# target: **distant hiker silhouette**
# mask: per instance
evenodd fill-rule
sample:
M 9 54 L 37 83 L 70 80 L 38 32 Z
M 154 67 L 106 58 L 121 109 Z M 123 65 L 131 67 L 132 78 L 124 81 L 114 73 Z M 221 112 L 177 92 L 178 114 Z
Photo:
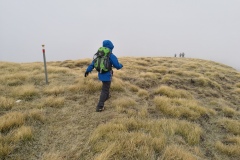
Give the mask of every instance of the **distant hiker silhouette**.
M 182 53 L 181 54 L 180 52 L 179 57 L 182 57 Z
M 96 55 L 96 57 L 88 67 L 86 70 L 85 75 L 86 78 L 90 72 L 95 68 L 97 71 L 98 69 L 98 77 L 101 82 L 102 80 L 102 88 L 101 93 L 98 104 L 97 103 L 96 110 L 98 112 L 100 112 L 104 110 L 104 103 L 108 98 L 109 100 L 110 96 L 109 91 L 112 79 L 113 73 L 112 66 L 116 68 L 118 70 L 122 68 L 123 66 L 122 64 L 118 62 L 118 58 L 112 53 L 112 51 L 114 47 L 113 43 L 109 40 L 104 40 L 102 46 L 104 47 L 100 47 L 98 51 L 95 55 Z
M 182 54 L 182 57 L 186 56 L 185 55 L 184 51 Z

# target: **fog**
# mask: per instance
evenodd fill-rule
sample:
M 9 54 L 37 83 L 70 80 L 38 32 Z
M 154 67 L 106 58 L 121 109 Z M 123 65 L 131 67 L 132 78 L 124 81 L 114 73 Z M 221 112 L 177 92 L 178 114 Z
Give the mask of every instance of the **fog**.
M 42 44 L 45 44 L 46 54 L 47 61 L 52 61 L 75 60 L 85 58 L 91 58 L 96 51 L 102 44 L 103 40 L 108 39 L 112 41 L 115 47 L 113 53 L 118 57 L 134 56 L 139 57 L 171 57 L 184 51 L 186 58 L 196 58 L 215 61 L 225 64 L 240 70 L 240 43 L 240 0 L 173 0 L 117 0 L 113 1 L 109 0 L 94 0 L 90 1 L 78 0 L 64 1 L 66 0 L 43 0 L 39 1 L 25 0 L 0 0 L 0 61 L 21 62 L 39 62 L 43 61 L 42 48 Z

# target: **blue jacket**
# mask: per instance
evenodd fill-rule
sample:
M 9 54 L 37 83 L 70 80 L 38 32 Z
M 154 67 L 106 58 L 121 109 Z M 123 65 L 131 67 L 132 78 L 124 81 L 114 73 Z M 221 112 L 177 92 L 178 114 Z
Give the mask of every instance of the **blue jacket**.
M 117 69 L 121 69 L 123 66 L 123 65 L 119 63 L 117 58 L 112 52 L 110 55 L 110 61 L 111 65 Z M 105 73 L 98 73 L 98 77 L 100 81 L 111 81 L 112 79 L 112 73 L 113 72 L 109 71 Z M 111 49 L 111 51 L 113 50 L 114 46 L 110 40 L 104 40 L 103 43 L 103 47 L 107 47 L 107 48 Z M 86 71 L 87 72 L 91 72 L 94 68 L 94 61 L 92 61 L 92 62 L 88 67 Z

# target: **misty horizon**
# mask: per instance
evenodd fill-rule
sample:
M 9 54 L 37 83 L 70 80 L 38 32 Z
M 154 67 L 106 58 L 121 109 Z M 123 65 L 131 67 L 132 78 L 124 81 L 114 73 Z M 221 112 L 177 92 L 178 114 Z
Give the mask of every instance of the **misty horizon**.
M 128 1 L 124 0 L 120 1 L 112 1 L 108 0 L 96 1 L 81 1 L 74 0 L 67 2 L 62 0 L 42 1 L 32 1 L 28 0 L 20 1 L 14 0 L 10 1 L 0 0 L 0 61 L 19 62 L 39 62 L 43 61 L 41 44 L 45 44 L 46 54 L 47 61 L 55 61 L 74 60 L 86 58 L 92 58 L 97 49 L 101 46 L 103 40 L 108 39 L 112 41 L 115 47 L 113 53 L 120 57 L 173 57 L 176 53 L 178 58 L 180 53 L 184 52 L 186 58 L 196 58 L 213 61 L 227 65 L 240 71 L 240 56 L 239 52 L 240 48 L 240 20 L 240 1 L 234 0 L 229 1 L 223 0 L 211 0 L 213 1 L 201 0 L 194 1 L 188 0 L 181 1 L 173 0 L 162 0 L 158 1 L 154 0 L 145 1 L 137 0 Z

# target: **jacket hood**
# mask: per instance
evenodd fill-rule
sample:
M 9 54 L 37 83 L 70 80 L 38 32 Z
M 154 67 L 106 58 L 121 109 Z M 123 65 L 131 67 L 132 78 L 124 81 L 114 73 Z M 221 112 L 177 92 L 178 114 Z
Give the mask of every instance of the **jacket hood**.
M 112 42 L 109 40 L 104 40 L 103 43 L 103 47 L 106 47 L 112 50 L 113 50 L 114 46 Z

